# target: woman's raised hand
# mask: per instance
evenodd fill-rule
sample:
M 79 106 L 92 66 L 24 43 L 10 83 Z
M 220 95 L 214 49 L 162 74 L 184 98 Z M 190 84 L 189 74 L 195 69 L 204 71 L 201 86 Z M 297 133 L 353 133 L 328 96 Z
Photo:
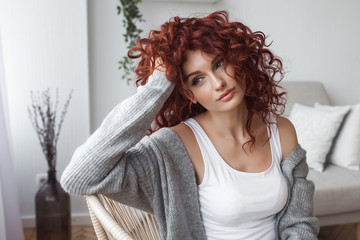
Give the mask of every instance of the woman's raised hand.
M 161 57 L 157 57 L 155 61 L 155 69 L 162 72 L 166 72 L 166 70 L 165 65 L 164 65 L 162 60 Z

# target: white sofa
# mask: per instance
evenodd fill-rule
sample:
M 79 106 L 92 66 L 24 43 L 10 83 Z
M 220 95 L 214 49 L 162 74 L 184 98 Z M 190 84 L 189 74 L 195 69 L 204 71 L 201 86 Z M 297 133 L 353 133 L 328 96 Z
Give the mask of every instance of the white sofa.
M 314 205 L 314 215 L 318 217 L 321 226 L 335 225 L 342 224 L 357 223 L 357 239 L 360 240 L 360 171 L 349 170 L 332 164 L 327 164 L 323 173 L 311 170 L 308 175 L 308 179 L 312 180 L 315 184 Z M 316 101 L 325 105 L 330 105 L 330 102 L 323 85 L 319 82 L 288 82 L 284 81 L 282 85 L 288 93 L 288 99 L 284 115 L 288 116 L 294 103 L 299 103 L 305 105 L 313 106 Z

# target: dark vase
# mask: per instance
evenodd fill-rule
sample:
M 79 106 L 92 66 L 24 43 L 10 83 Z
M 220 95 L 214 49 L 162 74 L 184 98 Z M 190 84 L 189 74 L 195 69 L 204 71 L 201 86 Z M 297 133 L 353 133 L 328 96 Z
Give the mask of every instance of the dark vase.
M 35 198 L 36 212 L 36 219 L 37 239 L 40 240 L 65 240 L 71 239 L 71 224 L 70 203 L 70 199 L 69 194 L 64 191 L 59 183 L 56 178 L 56 171 L 48 170 L 48 180 L 38 191 Z

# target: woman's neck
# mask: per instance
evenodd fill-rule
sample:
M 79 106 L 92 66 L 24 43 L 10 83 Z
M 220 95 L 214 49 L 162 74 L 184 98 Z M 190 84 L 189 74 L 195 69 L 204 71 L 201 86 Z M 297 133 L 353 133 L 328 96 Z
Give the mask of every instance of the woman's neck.
M 249 141 L 250 137 L 246 130 L 246 124 L 248 115 L 248 111 L 246 103 L 239 105 L 239 107 L 230 111 L 223 112 L 219 112 L 207 111 L 200 115 L 195 118 L 208 134 L 240 142 L 244 142 Z M 254 115 L 252 126 L 255 126 L 256 115 Z

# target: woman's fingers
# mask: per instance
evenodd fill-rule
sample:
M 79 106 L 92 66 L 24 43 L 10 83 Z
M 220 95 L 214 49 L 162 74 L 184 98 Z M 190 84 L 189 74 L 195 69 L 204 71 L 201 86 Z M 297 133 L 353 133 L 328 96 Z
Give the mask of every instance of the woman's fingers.
M 162 72 L 166 72 L 166 69 L 164 64 L 161 58 L 159 57 L 157 57 L 155 61 L 155 69 Z

